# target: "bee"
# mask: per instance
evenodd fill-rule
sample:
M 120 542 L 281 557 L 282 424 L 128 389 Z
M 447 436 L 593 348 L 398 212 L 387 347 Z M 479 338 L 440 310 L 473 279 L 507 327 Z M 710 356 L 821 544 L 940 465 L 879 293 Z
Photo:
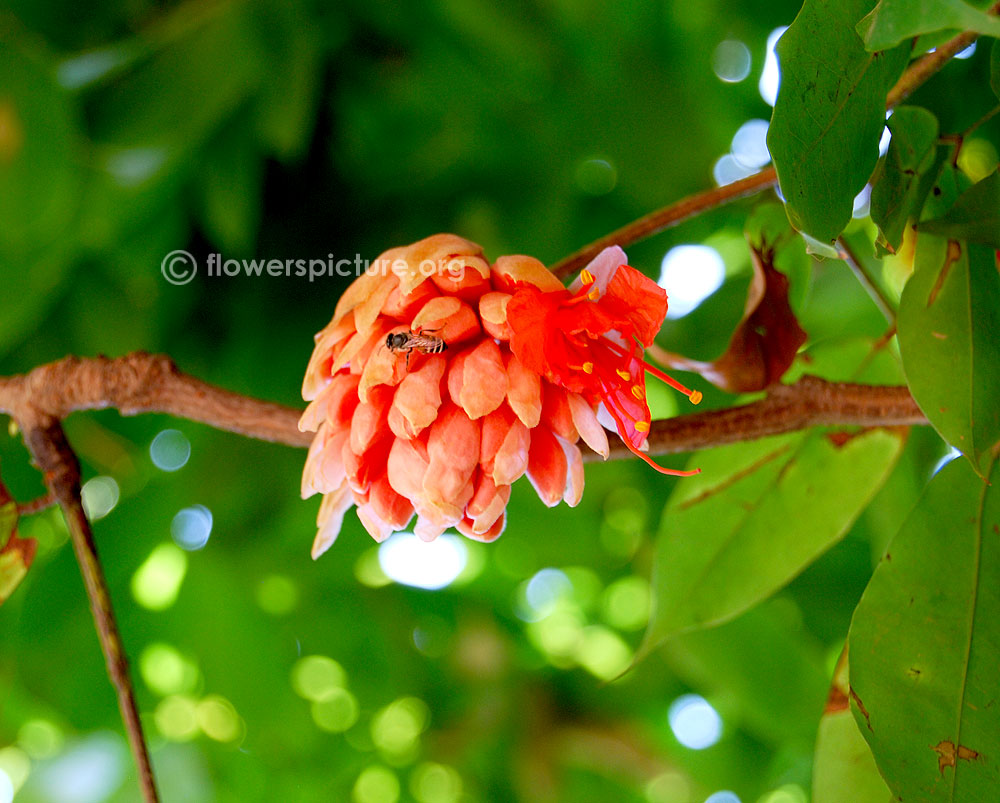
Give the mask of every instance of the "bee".
M 447 349 L 447 344 L 442 338 L 421 332 L 409 330 L 405 332 L 391 333 L 387 335 L 385 345 L 388 350 L 395 354 L 406 353 L 406 367 L 409 368 L 410 354 L 415 351 L 421 354 L 439 354 Z

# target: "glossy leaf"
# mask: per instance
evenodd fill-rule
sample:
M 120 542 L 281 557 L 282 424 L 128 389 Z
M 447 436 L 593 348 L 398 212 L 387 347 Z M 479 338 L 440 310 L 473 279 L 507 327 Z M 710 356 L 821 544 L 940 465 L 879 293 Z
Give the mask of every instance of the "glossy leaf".
M 950 240 L 919 233 L 913 273 L 902 294 L 898 316 L 898 336 L 905 374 L 914 398 L 940 435 L 978 465 L 987 451 L 1000 439 L 1000 310 L 1000 282 L 994 252 L 985 246 Z
M 940 217 L 923 221 L 917 227 L 919 231 L 976 243 L 982 243 L 996 249 L 1000 249 L 1000 172 L 996 171 L 975 184 L 963 193 L 947 213 Z
M 906 106 L 897 108 L 887 124 L 893 134 L 881 169 L 872 183 L 871 204 L 871 217 L 881 231 L 880 241 L 894 254 L 899 247 L 908 221 L 919 219 L 922 206 L 934 177 L 937 151 L 936 144 L 939 130 L 937 118 L 924 108 Z
M 891 793 L 879 773 L 872 753 L 850 711 L 847 655 L 845 651 L 838 663 L 817 735 L 813 766 L 812 803 L 889 803 L 892 799 Z
M 734 393 L 758 391 L 778 382 L 791 365 L 807 336 L 798 323 L 789 303 L 789 279 L 774 267 L 774 249 L 768 245 L 760 249 L 751 245 L 753 276 L 747 295 L 743 316 L 736 328 L 724 353 L 714 361 L 708 362 L 693 360 L 661 349 L 656 352 L 658 358 L 669 367 L 698 373 L 718 387 Z
M 917 36 L 942 30 L 968 30 L 992 36 L 1000 36 L 1000 19 L 989 15 L 960 0 L 920 0 L 919 4 L 911 0 L 880 0 L 877 6 L 858 24 L 857 29 L 869 50 L 877 51 L 892 47 L 903 41 Z
M 1000 643 L 996 629 L 1000 608 L 1000 473 L 993 462 L 991 485 L 976 476 L 965 461 L 955 460 L 935 477 L 877 568 L 854 615 L 849 638 L 852 710 L 892 791 L 900 800 L 941 801 L 993 801 L 1000 783 L 1000 708 L 997 704 L 997 667 L 1000 663 Z
M 781 65 L 782 81 L 768 135 L 768 146 L 776 168 L 791 224 L 823 243 L 832 243 L 851 219 L 854 199 L 869 179 L 878 161 L 878 143 L 884 126 L 886 94 L 906 64 L 909 50 L 905 47 L 883 53 L 868 53 L 854 29 L 857 20 L 871 7 L 870 0 L 807 0 L 793 23 L 779 41 L 776 50 Z
M 850 526 L 887 477 L 903 446 L 903 437 L 897 432 L 872 430 L 841 441 L 838 433 L 807 432 L 775 437 L 720 448 L 698 454 L 693 460 L 704 472 L 678 486 L 666 507 L 656 551 L 653 579 L 654 606 L 644 645 L 647 649 L 672 635 L 725 622 L 784 586 L 846 533 Z

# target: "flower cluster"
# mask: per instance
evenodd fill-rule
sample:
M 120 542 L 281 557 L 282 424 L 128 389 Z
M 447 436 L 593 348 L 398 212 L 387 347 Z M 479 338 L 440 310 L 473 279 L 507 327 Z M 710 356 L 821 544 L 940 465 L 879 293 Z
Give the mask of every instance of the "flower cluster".
M 665 316 L 668 300 L 658 285 L 628 266 L 621 248 L 605 249 L 568 291 L 536 258 L 506 255 L 490 266 L 477 245 L 454 235 L 437 235 L 382 255 L 376 264 L 396 266 L 393 271 L 365 274 L 342 295 L 330 324 L 318 334 L 302 392 L 310 403 L 299 422 L 302 431 L 316 431 L 303 474 L 302 496 L 324 493 L 312 555 L 316 558 L 337 538 L 345 512 L 356 504 L 359 519 L 377 542 L 405 528 L 416 514 L 415 534 L 430 541 L 452 526 L 470 538 L 491 542 L 502 533 L 511 484 L 525 473 L 545 505 L 578 504 L 583 490 L 583 466 L 579 440 L 606 458 L 609 450 L 604 425 L 617 430 L 629 448 L 663 473 L 682 474 L 659 467 L 643 453 L 651 417 L 645 398 L 644 371 L 652 371 L 697 402 L 701 397 L 643 362 L 642 349 L 651 343 Z M 440 266 L 428 275 L 427 264 Z

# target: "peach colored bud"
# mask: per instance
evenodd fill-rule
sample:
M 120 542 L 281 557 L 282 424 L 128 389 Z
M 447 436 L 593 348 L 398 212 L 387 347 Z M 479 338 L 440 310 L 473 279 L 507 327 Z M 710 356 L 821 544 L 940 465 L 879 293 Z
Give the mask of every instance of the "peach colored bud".
M 484 330 L 491 336 L 499 340 L 510 340 L 510 330 L 506 318 L 506 307 L 511 297 L 509 293 L 491 292 L 482 296 L 479 301 L 479 312 Z
M 449 370 L 447 382 L 449 396 L 463 408 L 470 418 L 477 419 L 495 410 L 503 403 L 507 393 L 507 377 L 499 347 L 492 339 L 484 339 L 473 348 L 462 352 L 453 359 Z

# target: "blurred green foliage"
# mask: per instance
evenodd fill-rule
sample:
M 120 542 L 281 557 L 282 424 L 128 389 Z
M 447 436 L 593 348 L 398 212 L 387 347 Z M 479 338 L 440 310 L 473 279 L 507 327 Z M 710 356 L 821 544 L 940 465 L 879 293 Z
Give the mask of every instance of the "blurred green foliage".
M 60 0 L 7 0 L 0 17 L 0 374 L 16 373 L 64 355 L 164 350 L 186 371 L 239 392 L 295 405 L 313 334 L 327 322 L 345 279 L 205 275 L 206 258 L 367 258 L 438 231 L 453 231 L 483 244 L 488 254 L 528 253 L 550 262 L 656 207 L 712 185 L 712 168 L 744 121 L 771 116 L 757 89 L 768 34 L 797 13 L 796 2 L 515 2 L 502 9 L 483 0 L 424 0 L 407 4 L 291 0 L 71 3 Z M 678 636 L 616 681 L 642 638 L 655 532 L 675 483 L 633 462 L 588 466 L 585 498 L 579 508 L 546 510 L 523 482 L 514 488 L 506 534 L 492 547 L 469 543 L 466 575 L 434 593 L 387 582 L 377 567 L 375 548 L 351 514 L 337 545 L 316 564 L 307 558 L 317 503 L 297 499 L 303 453 L 155 415 L 126 419 L 110 411 L 71 417 L 65 425 L 88 478 L 113 477 L 119 501 L 95 526 L 165 801 L 599 801 L 696 802 L 727 788 L 744 801 L 805 801 L 819 717 L 851 616 L 877 558 L 915 502 L 945 448 L 930 430 L 913 431 L 894 472 L 847 536 L 777 595 L 718 628 Z M 138 792 L 73 554 L 59 516 L 50 511 L 22 520 L 20 533 L 39 540 L 39 555 L 23 586 L 0 611 L 0 768 L 21 785 L 20 801 L 134 801 Z M 869 356 L 885 322 L 842 263 L 824 263 L 791 288 L 810 342 L 808 370 L 836 379 L 898 380 L 892 355 Z M 742 233 L 753 200 L 714 212 L 630 249 L 631 263 L 653 275 L 670 245 L 708 241 L 726 258 L 727 283 L 691 315 L 665 326 L 671 349 L 704 359 L 719 355 L 741 313 L 750 271 Z M 950 131 L 979 116 L 948 87 L 971 78 L 988 85 L 989 55 L 984 48 L 917 93 Z M 672 702 L 689 691 L 705 696 L 722 718 L 721 739 L 702 751 L 682 746 L 668 721 Z M 17 437 L 2 436 L 3 479 L 19 501 L 43 492 Z M 203 549 L 186 553 L 171 545 L 177 511 L 196 505 L 211 512 L 211 536 Z M 753 56 L 748 78 L 727 84 L 713 73 L 713 55 L 722 40 L 742 40 Z M 178 429 L 191 445 L 190 459 L 174 473 L 154 466 L 149 444 L 163 429 Z M 176 248 L 189 250 L 203 269 L 191 283 L 175 287 L 161 276 L 161 259 Z M 157 576 L 159 595 L 144 593 L 139 569 Z M 706 392 L 710 405 L 732 401 Z

